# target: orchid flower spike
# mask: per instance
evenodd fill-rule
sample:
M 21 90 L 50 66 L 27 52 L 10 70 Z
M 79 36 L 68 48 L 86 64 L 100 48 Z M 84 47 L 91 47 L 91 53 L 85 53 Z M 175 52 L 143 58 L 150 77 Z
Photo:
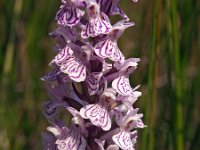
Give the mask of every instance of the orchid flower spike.
M 44 104 L 43 112 L 50 125 L 47 128 L 47 132 L 42 132 L 44 150 L 92 150 L 97 148 L 101 150 L 134 150 L 134 145 L 136 144 L 138 135 L 137 136 L 138 129 L 146 127 L 142 121 L 143 113 L 138 113 L 139 109 L 134 107 L 134 104 L 142 94 L 139 90 L 140 85 L 133 88 L 129 80 L 130 76 L 136 69 L 140 60 L 139 58 L 132 58 L 126 59 L 118 45 L 118 40 L 127 29 L 135 25 L 129 18 L 120 6 L 120 0 L 61 0 L 61 5 L 56 15 L 55 19 L 58 25 L 57 29 L 49 34 L 53 38 L 59 42 L 54 47 L 56 54 L 49 64 L 54 69 L 40 79 L 46 82 L 46 88 L 48 92 L 49 98 Z M 114 24 L 112 24 L 109 18 L 112 15 L 119 15 L 123 18 Z M 62 117 L 67 117 L 62 114 L 67 114 L 71 121 L 65 122 Z M 138 0 L 132 0 L 134 3 Z

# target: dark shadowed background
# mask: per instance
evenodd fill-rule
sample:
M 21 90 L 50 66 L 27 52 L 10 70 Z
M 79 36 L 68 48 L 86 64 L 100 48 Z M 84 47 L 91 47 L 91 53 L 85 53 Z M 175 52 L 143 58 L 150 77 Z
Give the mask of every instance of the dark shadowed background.
M 144 122 L 148 127 L 143 130 L 139 130 L 139 138 L 135 149 L 142 150 L 199 150 L 200 140 L 200 70 L 199 64 L 200 62 L 200 0 L 141 0 L 137 3 L 132 3 L 131 0 L 122 0 L 121 4 L 125 11 L 136 24 L 134 27 L 127 29 L 119 41 L 120 48 L 127 58 L 132 57 L 140 57 L 141 59 L 138 68 L 131 77 L 131 84 L 134 86 L 141 84 L 140 90 L 144 93 L 135 104 L 135 107 L 140 107 L 140 112 L 144 112 Z M 39 79 L 41 76 L 48 72 L 49 68 L 48 64 L 53 57 L 52 47 L 55 42 L 47 34 L 56 28 L 56 24 L 54 20 L 55 14 L 58 9 L 60 4 L 60 0 L 0 0 L 0 150 L 37 150 L 42 149 L 41 132 L 46 130 L 47 122 L 42 113 L 42 108 L 44 101 L 48 99 L 43 83 Z

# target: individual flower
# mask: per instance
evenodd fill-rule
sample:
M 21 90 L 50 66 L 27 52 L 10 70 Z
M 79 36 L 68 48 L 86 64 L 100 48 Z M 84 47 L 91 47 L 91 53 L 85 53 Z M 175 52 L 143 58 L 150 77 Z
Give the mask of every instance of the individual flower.
M 102 12 L 100 12 L 100 5 L 94 1 L 90 1 L 87 3 L 87 7 L 86 9 L 88 17 L 88 22 L 83 28 L 81 33 L 81 37 L 84 39 L 91 37 L 95 37 L 101 34 L 105 34 L 109 33 L 112 27 L 110 23 L 109 18 Z
M 110 130 L 111 126 L 111 119 L 109 113 L 109 108 L 116 99 L 115 93 L 116 94 L 114 90 L 110 88 L 111 89 L 106 89 L 102 95 L 101 94 L 100 98 L 97 103 L 93 104 L 86 105 L 85 107 L 81 108 L 80 113 L 81 116 L 85 119 L 90 119 L 91 123 L 96 126 L 100 127 L 105 131 L 106 131 Z
M 84 150 L 86 146 L 86 142 L 84 137 L 83 136 L 79 127 L 75 127 L 77 126 L 75 124 L 71 124 L 70 128 L 65 127 L 59 128 L 61 127 L 54 127 L 52 126 L 47 128 L 47 130 L 51 132 L 55 135 L 56 139 L 56 140 L 55 144 L 57 145 L 57 149 L 60 150 Z
M 123 150 L 135 150 L 134 147 L 135 143 L 136 145 L 137 139 L 137 131 L 131 132 L 131 133 L 124 131 L 122 131 L 112 137 L 113 141 Z
M 61 5 L 59 10 L 56 15 L 56 18 L 55 19 L 57 20 L 58 24 L 65 26 L 69 26 L 72 27 L 79 23 L 81 19 L 84 14 L 84 12 L 75 6 L 74 1 L 68 0 L 62 0 L 62 5 Z
M 117 76 L 117 78 L 113 80 L 112 85 L 112 86 L 120 95 L 127 96 L 133 95 L 134 90 L 132 88 L 130 84 L 129 77 L 130 74 L 136 69 L 138 64 L 136 63 L 140 60 L 138 59 L 130 59 L 126 60 L 123 64 L 122 66 L 121 64 L 120 74 L 118 78 Z
M 122 109 L 125 109 L 127 112 L 127 110 L 131 110 L 132 108 L 132 106 L 138 98 L 139 97 L 143 94 L 142 93 L 138 91 L 136 91 L 139 86 L 133 89 L 133 94 L 129 96 L 118 95 L 117 100 L 122 102 L 123 106 L 121 107 L 125 107 Z
M 86 147 L 86 143 L 85 136 L 87 136 L 87 131 L 85 130 L 85 126 L 84 121 L 79 114 L 79 112 L 73 108 L 68 106 L 64 107 L 71 113 L 73 117 L 70 125 L 68 129 L 66 126 L 65 126 L 57 124 L 56 125 L 47 127 L 47 130 L 51 132 L 55 135 L 56 139 L 55 143 L 57 147 L 58 150 L 84 150 Z
M 125 29 L 129 27 L 134 25 L 134 23 L 130 22 L 126 22 L 122 20 L 115 24 L 110 32 L 107 36 L 107 39 L 100 42 L 95 45 L 94 50 L 96 54 L 100 57 L 104 58 L 108 58 L 112 60 L 113 61 L 118 61 L 122 63 L 124 60 L 125 59 L 123 55 L 118 47 L 117 42 L 118 38 L 121 36 Z
M 84 64 L 84 60 L 81 59 L 83 58 L 74 55 L 74 53 L 71 48 L 67 45 L 62 49 L 60 51 L 51 62 L 50 64 L 56 63 L 55 64 L 59 66 L 60 66 L 60 71 L 68 75 L 70 79 L 74 80 L 72 81 L 80 82 L 85 80 L 86 76 L 86 65 Z
M 115 110 L 115 114 L 116 116 L 115 118 L 116 122 L 120 127 L 120 132 L 114 135 L 113 136 L 112 138 L 116 145 L 118 145 L 121 149 L 126 150 L 134 150 L 134 144 L 136 143 L 137 135 L 137 131 L 132 131 L 134 132 L 130 131 L 137 128 L 142 128 L 146 127 L 143 123 L 141 119 L 143 116 L 143 114 L 137 114 L 137 113 L 139 109 L 132 109 L 130 112 L 129 110 L 125 116 L 119 111 Z M 136 142 L 131 142 L 134 140 Z

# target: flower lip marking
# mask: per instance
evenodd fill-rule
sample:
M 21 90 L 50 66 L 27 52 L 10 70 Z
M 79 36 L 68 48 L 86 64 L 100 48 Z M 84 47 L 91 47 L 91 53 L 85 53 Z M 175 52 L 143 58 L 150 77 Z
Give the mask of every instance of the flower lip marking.
M 131 120 L 126 124 L 125 129 L 126 130 L 128 130 L 133 122 L 133 120 Z
M 114 29 L 112 30 L 113 36 L 113 38 L 116 39 L 118 35 L 117 35 L 120 30 L 118 29 Z
M 94 5 L 93 5 L 89 7 L 91 17 L 93 15 L 95 15 L 96 11 L 96 10 Z

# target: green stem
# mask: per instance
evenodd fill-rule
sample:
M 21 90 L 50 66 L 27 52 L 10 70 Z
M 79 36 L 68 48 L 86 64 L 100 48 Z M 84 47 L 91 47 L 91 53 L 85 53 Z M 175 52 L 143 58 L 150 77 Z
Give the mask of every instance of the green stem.
M 158 62 L 154 60 L 157 60 L 159 53 L 160 30 L 161 10 L 161 3 L 159 0 L 155 0 L 153 4 L 153 18 L 151 43 L 150 54 L 151 52 L 150 60 L 148 78 L 148 89 L 147 100 L 145 110 L 145 119 L 144 117 L 145 122 L 149 127 L 144 130 L 142 137 L 143 142 L 142 145 L 142 150 L 144 150 L 148 149 L 153 150 L 155 146 L 155 139 L 154 132 L 156 119 L 157 105 L 157 91 L 156 82 L 158 70 Z M 149 131 L 149 138 L 148 136 L 148 130 Z M 146 141 L 148 141 L 148 137 L 149 139 L 149 143 Z M 149 120 L 150 116 L 152 118 Z
M 181 102 L 182 97 L 182 93 L 181 76 L 180 58 L 180 51 L 179 44 L 178 31 L 177 20 L 178 22 L 177 15 L 177 4 L 176 0 L 171 0 L 172 22 L 172 38 L 173 48 L 175 59 L 175 67 L 176 85 L 175 89 L 176 97 L 176 119 L 175 128 L 176 146 L 176 150 L 182 150 L 184 149 L 183 140 L 183 119 L 182 104 L 182 100 Z
M 173 108 L 174 106 L 174 97 L 173 90 L 172 75 L 173 77 L 172 71 L 173 65 L 172 44 L 172 28 L 171 11 L 170 1 L 166 1 L 166 33 L 166 37 L 167 44 L 166 42 L 167 57 L 166 61 L 167 67 L 166 65 L 167 70 L 168 86 L 168 96 L 170 101 L 171 99 L 172 108 L 172 112 L 169 114 L 172 114 L 171 117 L 169 124 L 174 125 L 174 116 L 175 112 Z M 170 130 L 169 134 L 168 132 L 168 139 L 170 140 L 166 140 L 166 144 L 168 149 L 174 145 L 173 134 L 173 130 Z

